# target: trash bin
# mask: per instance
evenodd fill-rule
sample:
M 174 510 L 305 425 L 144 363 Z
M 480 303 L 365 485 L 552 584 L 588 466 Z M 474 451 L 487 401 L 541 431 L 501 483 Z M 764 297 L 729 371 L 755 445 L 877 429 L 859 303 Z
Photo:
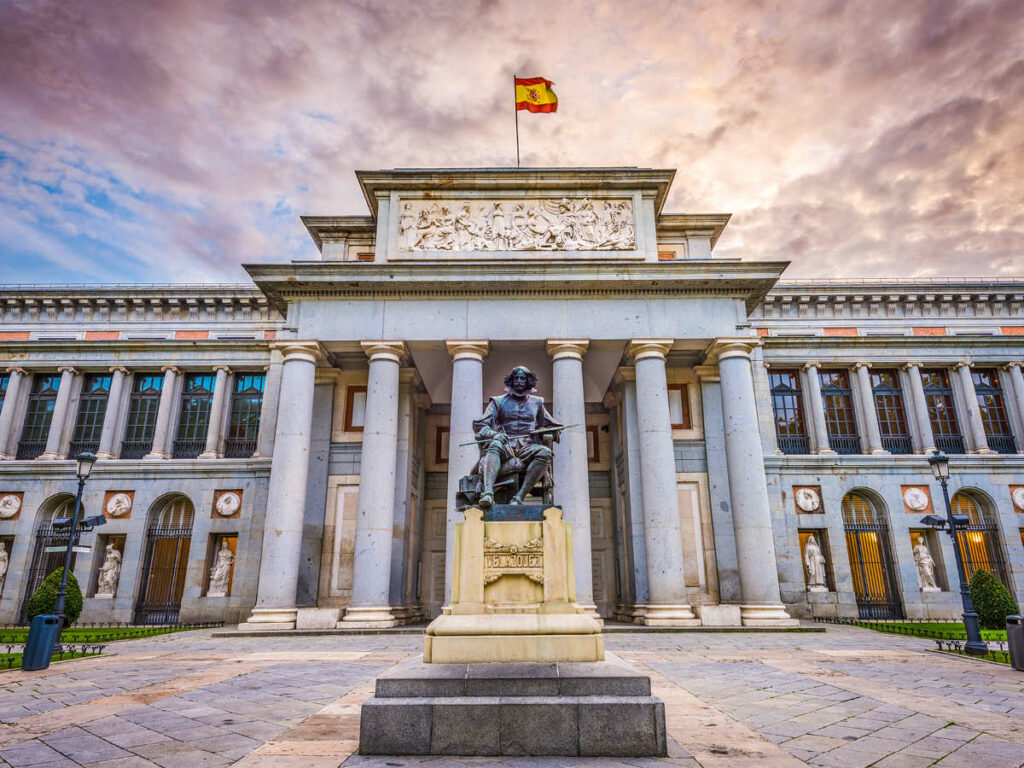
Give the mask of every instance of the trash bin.
M 1018 615 L 1011 615 L 1006 617 L 1007 644 L 1012 668 L 1019 671 L 1024 671 L 1024 616 Z
M 60 617 L 56 615 L 41 614 L 34 617 L 32 621 L 23 654 L 22 669 L 30 671 L 44 669 L 49 666 L 57 639 L 60 631 Z

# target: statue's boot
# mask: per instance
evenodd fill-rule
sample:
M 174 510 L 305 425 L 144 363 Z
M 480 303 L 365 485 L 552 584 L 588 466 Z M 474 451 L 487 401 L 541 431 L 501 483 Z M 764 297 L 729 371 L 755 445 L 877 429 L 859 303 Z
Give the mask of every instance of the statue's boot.
M 488 451 L 485 455 L 480 465 L 482 478 L 483 491 L 478 502 L 479 506 L 487 509 L 493 505 L 494 497 L 494 484 L 500 469 L 500 454 Z
M 512 504 L 525 504 L 524 500 L 543 475 L 547 467 L 547 462 L 543 459 L 536 458 L 531 461 L 527 468 L 522 485 L 510 502 Z

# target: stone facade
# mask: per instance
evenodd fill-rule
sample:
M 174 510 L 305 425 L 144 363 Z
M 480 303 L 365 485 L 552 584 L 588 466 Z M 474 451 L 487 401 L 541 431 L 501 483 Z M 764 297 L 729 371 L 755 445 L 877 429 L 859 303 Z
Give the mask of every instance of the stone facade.
M 455 483 L 478 460 L 469 425 L 516 362 L 536 370 L 554 415 L 575 426 L 556 447 L 555 500 L 573 526 L 578 600 L 600 616 L 657 625 L 778 625 L 809 616 L 950 617 L 958 613 L 953 546 L 947 535 L 925 533 L 940 591 L 922 590 L 913 551 L 923 514 L 945 508 L 924 456 L 936 446 L 951 455 L 953 503 L 973 520 L 962 544 L 974 567 L 991 567 L 1021 600 L 1024 596 L 1024 512 L 1012 495 L 1024 482 L 1024 281 L 785 281 L 786 262 L 747 262 L 713 255 L 729 216 L 663 214 L 672 171 L 629 169 L 386 171 L 358 174 L 371 215 L 303 218 L 316 246 L 312 260 L 247 267 L 254 283 L 242 286 L 9 287 L 0 290 L 0 537 L 11 556 L 0 596 L 0 623 L 19 621 L 26 594 L 54 565 L 42 550 L 56 540 L 48 525 L 75 492 L 73 454 L 89 448 L 101 456 L 83 498 L 87 515 L 106 510 L 108 524 L 82 538 L 93 552 L 76 556 L 75 572 L 87 595 L 83 621 L 241 621 L 266 627 L 391 625 L 437 615 L 449 599 Z M 826 559 L 826 589 L 807 590 L 802 546 L 812 534 Z M 123 556 L 115 595 L 96 597 L 96 580 L 108 542 Z M 210 572 L 225 541 L 235 554 L 226 596 L 208 596 Z

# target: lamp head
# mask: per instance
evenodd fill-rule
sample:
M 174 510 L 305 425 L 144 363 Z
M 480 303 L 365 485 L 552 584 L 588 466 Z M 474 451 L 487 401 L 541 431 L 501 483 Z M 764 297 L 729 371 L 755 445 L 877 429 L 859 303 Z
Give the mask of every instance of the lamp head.
M 81 524 L 85 527 L 91 528 L 104 525 L 106 524 L 106 519 L 104 515 L 99 515 L 95 516 L 89 517 L 83 519 Z
M 77 475 L 80 480 L 84 480 L 88 478 L 97 459 L 96 455 L 90 452 L 83 452 L 76 457 L 77 463 Z
M 920 519 L 921 523 L 929 527 L 936 528 L 944 528 L 947 522 L 945 519 L 936 515 L 927 515 Z
M 935 451 L 927 458 L 930 465 L 934 476 L 940 482 L 949 480 L 949 458 L 940 451 Z

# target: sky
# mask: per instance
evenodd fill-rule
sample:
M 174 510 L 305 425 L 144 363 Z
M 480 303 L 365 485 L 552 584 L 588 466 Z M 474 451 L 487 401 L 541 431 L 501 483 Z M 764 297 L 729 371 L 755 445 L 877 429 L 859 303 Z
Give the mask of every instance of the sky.
M 787 278 L 1024 276 L 1024 5 L 1018 0 L 980 2 L 932 0 L 656 2 L 652 0 L 531 2 L 524 0 L 297 2 L 190 0 L 0 0 L 0 283 L 246 282 L 241 264 L 316 258 L 316 251 L 298 216 L 367 214 L 353 170 L 399 167 L 504 166 L 515 164 L 512 75 L 549 77 L 560 100 L 556 115 L 520 114 L 523 166 L 647 166 L 679 169 L 665 213 L 733 213 L 715 256 L 792 261 Z

